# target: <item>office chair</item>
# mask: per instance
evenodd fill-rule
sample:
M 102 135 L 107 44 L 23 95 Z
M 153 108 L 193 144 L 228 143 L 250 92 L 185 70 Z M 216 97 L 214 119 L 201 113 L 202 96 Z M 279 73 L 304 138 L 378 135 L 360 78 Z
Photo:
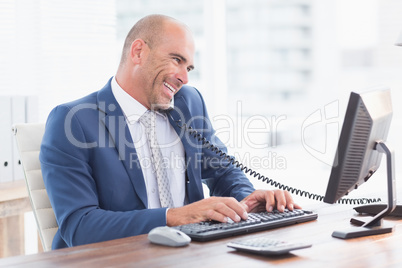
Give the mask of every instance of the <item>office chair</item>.
M 44 251 L 50 251 L 54 236 L 58 229 L 58 225 L 56 220 L 55 215 L 46 191 L 42 175 L 39 157 L 40 147 L 45 128 L 45 124 L 22 123 L 24 124 L 16 124 L 13 128 L 22 165 L 24 171 L 27 188 L 32 208 L 36 221 L 40 238 L 41 240 Z

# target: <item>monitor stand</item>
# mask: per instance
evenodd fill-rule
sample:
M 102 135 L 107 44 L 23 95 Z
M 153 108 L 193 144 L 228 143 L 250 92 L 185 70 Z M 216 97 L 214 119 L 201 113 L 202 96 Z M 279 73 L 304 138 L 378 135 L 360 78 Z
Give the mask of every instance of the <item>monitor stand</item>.
M 387 164 L 387 174 L 388 196 L 388 203 L 384 209 L 373 217 L 372 219 L 366 222 L 353 218 L 351 219 L 351 223 L 359 226 L 352 227 L 345 230 L 337 231 L 333 232 L 332 236 L 337 238 L 346 239 L 359 237 L 380 234 L 389 233 L 393 231 L 394 227 L 395 226 L 383 223 L 382 219 L 387 216 L 395 209 L 396 205 L 396 193 L 394 169 L 394 152 L 383 142 L 381 141 L 376 143 L 375 149 L 382 153 L 386 154 Z

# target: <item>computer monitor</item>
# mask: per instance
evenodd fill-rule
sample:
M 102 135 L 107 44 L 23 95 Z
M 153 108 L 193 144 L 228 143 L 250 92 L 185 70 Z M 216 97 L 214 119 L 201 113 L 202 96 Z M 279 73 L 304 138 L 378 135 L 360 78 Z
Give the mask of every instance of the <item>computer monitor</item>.
M 394 170 L 394 158 L 393 151 L 389 149 L 385 142 L 389 131 L 393 111 L 392 109 L 390 89 L 386 88 L 374 88 L 370 90 L 362 93 L 351 92 L 341 132 L 338 143 L 337 150 L 326 191 L 324 202 L 329 203 L 334 203 L 344 196 L 364 183 L 373 175 L 380 166 L 382 155 L 386 153 L 387 159 L 388 191 L 388 204 L 386 208 L 367 222 L 363 222 L 355 219 L 350 220 L 353 224 L 360 225 L 360 227 L 354 227 L 347 230 L 334 232 L 332 236 L 344 239 L 389 232 L 393 231 L 393 227 L 382 226 L 382 218 L 392 212 L 396 205 L 395 183 Z

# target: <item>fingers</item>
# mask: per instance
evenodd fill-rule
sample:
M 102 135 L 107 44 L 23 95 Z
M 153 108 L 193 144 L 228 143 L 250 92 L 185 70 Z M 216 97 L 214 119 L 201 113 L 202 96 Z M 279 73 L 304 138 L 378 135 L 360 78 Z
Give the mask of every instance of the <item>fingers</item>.
M 204 221 L 213 220 L 221 222 L 227 222 L 231 220 L 238 223 L 241 219 L 246 220 L 248 216 L 247 214 L 246 207 L 238 202 L 237 200 L 231 197 L 211 197 L 182 207 L 169 209 L 167 213 L 167 226 L 174 226 Z
M 288 191 L 276 190 L 273 191 L 275 198 L 277 211 L 284 212 L 285 208 L 289 208 L 287 209 L 292 210 L 294 209 L 293 200 Z
M 248 209 L 246 210 L 249 212 L 260 212 L 265 210 L 270 212 L 276 209 L 282 213 L 286 208 L 290 210 L 294 210 L 294 208 L 300 209 L 301 207 L 299 205 L 295 204 L 291 195 L 288 191 L 278 190 L 256 190 L 242 201 L 243 204 L 247 205 Z
M 230 219 L 235 222 L 238 222 L 243 219 L 247 219 L 247 214 L 246 210 L 236 199 L 232 198 L 224 198 L 210 198 L 211 204 L 211 208 L 207 211 L 207 215 L 208 219 L 222 222 L 226 222 Z
M 295 204 L 291 195 L 288 191 L 279 190 L 275 190 L 272 192 L 274 192 L 276 203 L 277 209 L 282 212 L 286 209 L 284 208 L 286 208 L 292 211 L 295 209 L 293 208 L 301 209 L 301 206 Z
M 276 199 L 275 192 L 273 191 L 265 191 L 266 210 L 269 212 L 273 211 L 274 207 L 274 206 L 276 203 Z

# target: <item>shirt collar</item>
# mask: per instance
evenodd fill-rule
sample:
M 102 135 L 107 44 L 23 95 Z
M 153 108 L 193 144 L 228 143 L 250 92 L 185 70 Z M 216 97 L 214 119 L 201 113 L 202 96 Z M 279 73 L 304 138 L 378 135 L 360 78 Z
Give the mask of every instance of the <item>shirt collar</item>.
M 147 108 L 140 103 L 126 92 L 121 87 L 117 82 L 115 76 L 114 76 L 111 82 L 111 86 L 112 92 L 122 110 L 127 122 L 131 124 L 137 122 L 142 115 L 147 111 Z M 167 117 L 165 113 L 161 113 L 157 111 L 156 114 L 162 116 L 165 120 Z

